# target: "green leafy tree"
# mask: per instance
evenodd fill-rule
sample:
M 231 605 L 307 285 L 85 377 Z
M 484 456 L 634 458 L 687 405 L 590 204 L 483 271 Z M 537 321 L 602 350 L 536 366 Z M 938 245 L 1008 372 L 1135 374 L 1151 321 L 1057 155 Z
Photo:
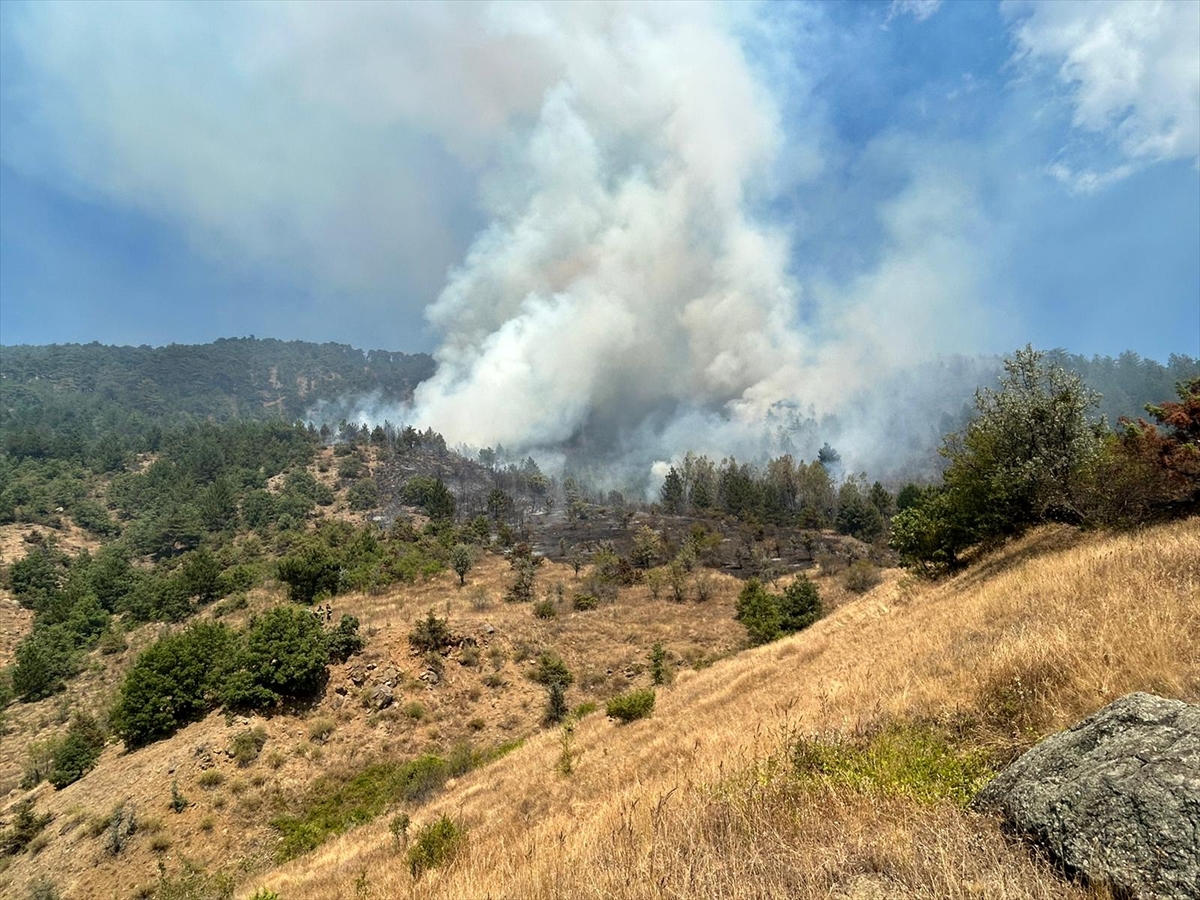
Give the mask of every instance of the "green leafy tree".
M 12 685 L 14 693 L 23 700 L 32 701 L 47 697 L 64 688 L 66 680 L 78 671 L 78 653 L 75 640 L 65 624 L 36 626 L 29 636 L 18 645 L 15 655 L 16 663 L 12 673 Z
M 222 567 L 214 555 L 207 548 L 203 547 L 184 556 L 179 571 L 180 587 L 191 597 L 195 597 L 201 605 L 206 605 L 220 598 L 223 594 Z
M 982 389 L 976 393 L 976 414 L 964 431 L 948 436 L 941 452 L 949 461 L 940 491 L 925 491 L 918 500 L 905 491 L 904 506 L 893 519 L 891 544 L 905 564 L 932 575 L 956 567 L 967 547 L 1020 533 L 1036 523 L 1049 520 L 1082 522 L 1089 476 L 1101 451 L 1106 428 L 1103 421 L 1092 421 L 1088 415 L 1099 399 L 1085 387 L 1081 379 L 1027 346 L 1005 362 L 999 390 Z
M 134 749 L 171 734 L 184 725 L 201 717 L 217 704 L 218 694 L 230 665 L 237 643 L 235 633 L 222 623 L 198 622 L 183 631 L 160 639 L 140 654 L 121 685 L 110 719 L 114 732 L 123 739 L 129 749 Z
M 294 699 L 312 696 L 324 685 L 328 674 L 329 648 L 327 638 L 319 621 L 310 612 L 289 606 L 276 606 L 253 622 L 241 641 L 234 674 L 222 687 L 222 699 L 230 705 L 256 707 L 271 705 L 286 699 Z
M 963 504 L 972 512 L 983 535 L 1015 534 L 1028 526 L 1046 520 L 1080 521 L 1079 498 L 1088 467 L 1099 451 L 1106 429 L 1103 423 L 1089 420 L 1089 411 L 1098 404 L 1098 395 L 1088 390 L 1078 376 L 1047 360 L 1045 355 L 1027 346 L 1005 362 L 999 390 L 982 389 L 976 393 L 976 414 L 965 430 L 949 437 L 941 453 L 950 461 L 943 478 L 954 502 Z
M 95 717 L 81 712 L 74 717 L 66 735 L 56 748 L 48 779 L 53 786 L 60 789 L 76 781 L 93 768 L 106 742 L 105 731 Z
M 672 514 L 681 514 L 685 507 L 685 487 L 682 477 L 676 468 L 670 467 L 660 490 L 660 498 L 664 507 Z
M 805 575 L 801 574 L 783 590 L 780 605 L 781 619 L 780 626 L 783 633 L 794 633 L 810 626 L 822 616 L 823 610 L 817 585 Z
M 341 567 L 339 557 L 319 538 L 311 538 L 304 541 L 278 562 L 277 570 L 279 579 L 287 585 L 289 600 L 297 603 L 310 604 L 323 593 L 334 593 L 338 590 Z
M 783 634 L 782 627 L 783 618 L 778 597 L 767 591 L 757 579 L 751 578 L 744 584 L 736 603 L 736 620 L 742 623 L 752 644 L 765 644 L 777 639 Z
M 474 555 L 472 550 L 468 545 L 459 543 L 452 548 L 450 559 L 452 568 L 460 579 L 460 586 L 465 584 L 465 577 L 474 564 Z
M 338 625 L 328 636 L 328 649 L 330 662 L 343 662 L 351 656 L 361 652 L 365 646 L 365 641 L 359 632 L 360 624 L 358 619 L 352 615 L 343 614 L 340 619 Z

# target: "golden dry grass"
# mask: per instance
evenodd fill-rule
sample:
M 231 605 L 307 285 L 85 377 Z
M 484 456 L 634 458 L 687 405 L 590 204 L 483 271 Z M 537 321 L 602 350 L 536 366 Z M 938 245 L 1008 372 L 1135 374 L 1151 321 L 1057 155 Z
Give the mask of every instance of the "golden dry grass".
M 736 581 L 725 578 L 706 604 L 651 601 L 643 587 L 623 591 L 617 603 L 586 612 L 572 612 L 569 599 L 577 582 L 568 566 L 545 563 L 538 577 L 539 597 L 561 579 L 568 600 L 554 620 L 535 619 L 529 605 L 501 601 L 511 570 L 501 557 L 484 555 L 461 589 L 452 573 L 375 594 L 353 594 L 332 598 L 334 616 L 357 615 L 369 637 L 365 653 L 333 668 L 327 691 L 313 707 L 229 721 L 216 712 L 167 739 L 128 754 L 117 743 L 106 748 L 96 770 L 62 791 L 43 785 L 36 791 L 38 811 L 53 814 L 49 842 L 35 855 L 25 854 L 0 867 L 0 896 L 17 895 L 38 875 L 51 875 L 68 898 L 127 898 L 140 886 L 153 885 L 160 858 L 173 873 L 186 857 L 209 870 L 224 869 L 240 875 L 269 866 L 277 838 L 269 820 L 302 800 L 320 776 L 351 777 L 374 759 L 409 759 L 468 739 L 484 750 L 540 731 L 546 690 L 528 679 L 533 659 L 517 662 L 518 650 L 553 649 L 562 654 L 578 679 L 569 701 L 601 700 L 633 683 L 645 682 L 646 655 L 654 641 L 663 640 L 676 666 L 731 655 L 745 643 L 742 631 L 732 620 Z M 129 649 L 110 657 L 93 652 L 67 692 L 35 703 L 16 703 L 7 710 L 8 733 L 0 736 L 0 828 L 25 792 L 17 789 L 30 743 L 63 733 L 71 708 L 103 713 L 136 654 L 163 631 L 184 627 L 152 624 L 129 633 Z M 453 631 L 479 640 L 479 660 L 465 666 L 457 650 L 449 656 L 441 683 L 431 688 L 418 679 L 424 665 L 406 643 L 414 623 L 431 609 L 448 618 Z M 160 819 L 171 848 L 160 853 L 138 838 L 118 857 L 107 856 L 85 825 L 129 799 L 143 815 Z M 258 761 L 240 770 L 226 752 L 235 734 L 251 726 L 263 726 L 269 739 Z M 380 713 L 363 707 L 361 697 L 390 666 L 401 672 L 394 705 Z M 252 615 L 280 601 L 282 590 L 271 584 L 251 592 L 247 607 L 222 619 L 239 627 Z M 331 718 L 337 725 L 326 741 L 314 743 L 308 731 L 316 718 Z M 181 815 L 168 811 L 172 781 L 193 804 Z M 221 771 L 226 783 L 211 790 L 198 782 L 210 765 Z M 419 702 L 426 713 L 419 721 L 405 713 L 406 706 Z M 503 684 L 488 688 L 483 679 L 497 674 Z M 240 777 L 248 786 L 236 795 L 231 788 Z M 354 670 L 367 677 L 361 687 L 352 680 Z
M 1081 536 L 1067 529 L 1041 529 L 945 583 L 928 585 L 894 577 L 800 635 L 733 657 L 700 672 L 682 672 L 672 688 L 661 691 L 654 718 L 619 727 L 595 714 L 578 723 L 571 776 L 559 775 L 560 733 L 542 732 L 518 752 L 466 777 L 414 814 L 414 827 L 447 813 L 470 829 L 466 849 L 452 865 L 413 881 L 383 821 L 364 826 L 249 884 L 247 893 L 265 883 L 286 898 L 498 898 L 803 897 L 1026 898 L 1087 896 L 1003 837 L 992 820 L 948 806 L 923 806 L 906 799 L 832 790 L 798 791 L 774 760 L 790 731 L 848 731 L 883 719 L 934 719 L 958 725 L 1001 757 L 1131 691 L 1141 689 L 1193 701 L 1200 695 L 1200 521 L 1192 520 L 1130 534 Z

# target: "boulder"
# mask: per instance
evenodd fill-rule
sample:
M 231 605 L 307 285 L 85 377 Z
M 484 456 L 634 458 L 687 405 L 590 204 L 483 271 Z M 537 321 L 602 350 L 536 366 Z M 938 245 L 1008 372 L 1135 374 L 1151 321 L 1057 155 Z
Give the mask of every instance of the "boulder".
M 375 688 L 370 697 L 370 702 L 373 708 L 380 710 L 384 709 L 391 705 L 394 701 L 394 694 L 392 688 L 384 683 Z
M 978 808 L 997 809 L 1014 829 L 1030 837 L 1070 874 L 1082 874 L 1091 882 L 1111 887 L 1117 895 L 1152 900 L 1200 897 L 1200 706 L 1135 692 L 1119 699 L 1068 730 L 1045 739 L 1014 762 L 981 792 L 975 802 Z

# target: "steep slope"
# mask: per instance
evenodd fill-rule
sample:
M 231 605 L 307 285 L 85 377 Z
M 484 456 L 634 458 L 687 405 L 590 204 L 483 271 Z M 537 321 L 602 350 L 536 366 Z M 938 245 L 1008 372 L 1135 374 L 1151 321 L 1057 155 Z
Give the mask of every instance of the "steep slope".
M 445 898 L 860 897 L 1018 898 L 1095 896 L 1065 882 L 1000 833 L 996 823 L 946 802 L 924 802 L 902 792 L 818 782 L 805 785 L 789 774 L 797 735 L 854 735 L 885 721 L 931 721 L 997 761 L 1133 689 L 1195 701 L 1200 695 L 1200 522 L 1196 519 L 1126 535 L 1081 535 L 1060 527 L 1039 530 L 952 579 L 936 585 L 893 580 L 794 637 L 679 676 L 674 686 L 661 692 L 654 718 L 619 727 L 598 714 L 583 719 L 574 731 L 571 775 L 559 774 L 564 745 L 560 731 L 544 731 L 508 757 L 464 777 L 422 808 L 412 809 L 413 830 L 446 814 L 468 829 L 465 847 L 451 863 L 414 879 L 384 817 L 246 885 L 248 891 L 265 884 L 285 898 Z

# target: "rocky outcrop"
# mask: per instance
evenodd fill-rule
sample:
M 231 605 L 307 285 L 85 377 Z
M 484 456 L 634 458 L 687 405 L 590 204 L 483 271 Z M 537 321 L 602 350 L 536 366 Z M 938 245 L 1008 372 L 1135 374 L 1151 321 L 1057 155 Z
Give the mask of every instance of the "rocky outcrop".
M 1012 764 L 981 792 L 975 805 L 999 810 L 1015 829 L 1037 841 L 1065 870 L 1113 888 L 1118 895 L 1154 900 L 1200 897 L 1200 707 L 1139 692 L 1122 697 L 1072 728 L 1042 741 Z

